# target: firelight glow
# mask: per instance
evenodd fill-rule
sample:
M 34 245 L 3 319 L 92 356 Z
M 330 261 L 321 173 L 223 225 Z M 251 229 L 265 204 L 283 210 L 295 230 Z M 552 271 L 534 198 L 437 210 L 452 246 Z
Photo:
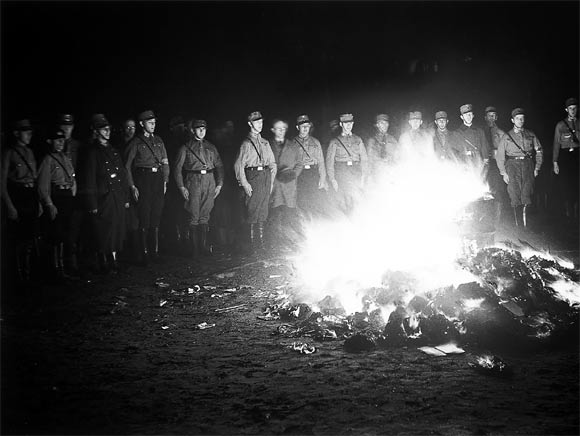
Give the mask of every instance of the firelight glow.
M 360 310 L 362 306 L 358 291 L 384 286 L 384 276 L 390 272 L 401 272 L 413 278 L 413 292 L 404 299 L 409 300 L 416 294 L 443 286 L 454 285 L 475 280 L 471 274 L 457 267 L 456 261 L 463 248 L 457 219 L 468 204 L 484 196 L 488 188 L 482 176 L 482 165 L 469 166 L 442 160 L 425 150 L 432 149 L 428 143 L 417 152 L 406 146 L 407 151 L 401 154 L 397 164 L 385 167 L 376 181 L 369 181 L 352 215 L 337 220 L 312 222 L 306 230 L 306 239 L 302 250 L 295 263 L 305 295 L 300 297 L 313 303 L 328 295 L 338 298 L 348 313 Z

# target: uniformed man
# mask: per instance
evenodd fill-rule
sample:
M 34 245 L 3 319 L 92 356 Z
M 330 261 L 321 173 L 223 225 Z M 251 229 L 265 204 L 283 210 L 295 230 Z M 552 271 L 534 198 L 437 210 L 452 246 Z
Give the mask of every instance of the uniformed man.
M 360 137 L 352 133 L 354 122 L 354 118 L 352 114 L 348 113 L 343 113 L 339 118 L 342 131 L 340 135 L 331 140 L 327 153 L 326 160 L 326 164 L 328 179 L 331 185 L 335 195 L 336 206 L 343 212 L 349 214 L 353 209 L 355 204 L 355 200 L 359 198 L 368 175 L 368 158 L 366 150 L 362 140 Z
M 296 230 L 297 220 L 296 210 L 297 204 L 297 177 L 300 173 L 299 160 L 299 146 L 297 142 L 286 138 L 286 134 L 288 130 L 288 123 L 279 119 L 274 119 L 271 130 L 273 136 L 270 142 L 277 166 L 277 171 L 270 200 L 270 209 L 268 222 L 270 246 L 274 246 L 276 238 L 281 243 L 284 237 L 290 241 L 288 230 Z
M 38 191 L 41 202 L 44 207 L 44 220 L 46 241 L 50 248 L 50 266 L 56 279 L 61 279 L 65 277 L 64 255 L 71 252 L 73 243 L 70 232 L 77 186 L 74 166 L 71 158 L 65 152 L 66 134 L 58 128 L 50 132 L 47 141 L 50 147 L 49 151 L 40 164 L 38 172 Z
M 193 256 L 197 256 L 200 251 L 205 254 L 211 254 L 211 249 L 208 243 L 208 225 L 215 198 L 219 195 L 224 183 L 224 168 L 217 148 L 210 142 L 206 140 L 207 124 L 205 120 L 195 119 L 190 122 L 190 130 L 193 136 L 178 150 L 173 173 L 177 188 L 183 199 L 183 207 L 187 213 L 188 224 L 190 228 L 190 236 L 191 252 Z
M 398 152 L 398 142 L 393 136 L 388 133 L 389 125 L 389 115 L 385 114 L 378 114 L 375 118 L 375 132 L 374 136 L 370 137 L 367 143 L 367 148 L 371 173 L 376 178 L 386 166 L 392 165 L 396 161 Z
M 29 147 L 33 134 L 32 123 L 27 119 L 21 119 L 16 122 L 13 129 L 13 134 L 16 141 L 8 147 L 4 147 L 2 157 L 2 182 L 1 189 L 4 206 L 3 211 L 5 215 L 7 227 L 6 235 L 11 242 L 14 252 L 19 280 L 25 282 L 31 278 L 31 257 L 33 252 L 34 240 L 38 233 L 38 218 L 43 211 L 40 207 L 36 185 L 37 179 L 37 168 L 34 153 Z
M 504 209 L 508 204 L 508 197 L 505 184 L 503 181 L 497 165 L 496 156 L 499 143 L 505 132 L 497 126 L 498 115 L 496 107 L 488 106 L 485 110 L 485 118 L 486 126 L 484 130 L 490 149 L 490 158 L 487 176 L 487 180 L 490 187 L 490 191 L 499 202 Z
M 234 166 L 237 180 L 244 191 L 244 200 L 246 211 L 246 221 L 249 226 L 249 235 L 251 244 L 253 248 L 259 247 L 264 249 L 264 225 L 268 217 L 269 201 L 277 171 L 277 165 L 269 142 L 260 135 L 263 128 L 263 116 L 258 110 L 248 115 L 248 123 L 250 131 L 246 139 L 241 144 L 239 153 Z
M 433 143 L 435 154 L 439 159 L 453 162 L 458 161 L 463 149 L 458 143 L 459 142 L 456 134 L 447 128 L 448 122 L 448 114 L 444 111 L 439 111 L 435 113 L 435 122 L 436 128 L 433 134 Z
M 326 200 L 325 192 L 328 188 L 326 176 L 326 167 L 321 144 L 316 137 L 311 136 L 312 123 L 306 114 L 297 117 L 296 126 L 298 134 L 293 140 L 299 147 L 298 152 L 297 187 L 297 205 L 301 211 L 305 213 L 309 216 L 323 214 Z
M 400 135 L 399 141 L 400 151 L 404 156 L 413 155 L 417 153 L 427 154 L 433 151 L 432 139 L 428 132 L 420 128 L 423 124 L 422 113 L 419 111 L 411 111 L 409 114 L 408 122 L 410 129 Z
M 123 122 L 121 140 L 118 147 L 123 155 L 127 147 L 130 142 L 134 137 L 136 133 L 136 121 L 132 118 L 128 118 Z
M 472 104 L 465 104 L 460 107 L 460 117 L 464 123 L 455 131 L 464 149 L 462 159 L 465 162 L 475 163 L 482 162 L 486 165 L 488 164 L 490 155 L 490 147 L 483 130 L 473 124 L 474 116 Z
M 170 170 L 167 154 L 163 140 L 158 136 L 154 134 L 156 126 L 156 118 L 153 110 L 148 110 L 139 114 L 138 119 L 142 131 L 133 138 L 128 146 L 125 165 L 127 172 L 130 187 L 133 198 L 137 203 L 137 214 L 139 222 L 140 248 L 142 264 L 146 265 L 151 254 L 154 260 L 158 259 L 159 253 L 159 227 Z
M 91 126 L 96 138 L 88 149 L 83 171 L 79 175 L 79 184 L 82 188 L 82 195 L 88 210 L 92 217 L 92 223 L 95 234 L 95 242 L 102 273 L 118 269 L 117 258 L 117 252 L 122 249 L 125 236 L 125 211 L 129 206 L 129 193 L 127 177 L 127 173 L 118 150 L 110 145 L 111 125 L 103 114 L 94 114 L 92 118 Z
M 533 190 L 535 176 L 536 178 L 543 162 L 542 147 L 536 135 L 532 131 L 524 129 L 525 115 L 523 108 L 515 108 L 511 113 L 511 122 L 515 126 L 501 137 L 496 156 L 497 164 L 500 172 L 507 186 L 507 190 L 513 207 L 516 225 L 522 223 L 525 228 L 527 225 L 527 208 L 531 203 L 531 198 Z M 534 161 L 534 150 L 535 152 L 535 164 Z
M 555 128 L 553 146 L 553 171 L 557 178 L 558 182 L 557 186 L 563 198 L 564 202 L 565 213 L 567 217 L 578 219 L 579 183 L 578 173 L 580 164 L 579 159 L 579 138 L 580 124 L 577 117 L 578 105 L 578 100 L 575 98 L 568 98 L 565 102 L 565 110 L 567 114 L 566 118 L 558 122 Z

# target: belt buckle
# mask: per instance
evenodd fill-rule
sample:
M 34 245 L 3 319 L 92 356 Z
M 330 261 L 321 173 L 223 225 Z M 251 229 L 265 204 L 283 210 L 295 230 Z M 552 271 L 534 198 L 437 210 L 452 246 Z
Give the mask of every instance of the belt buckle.
M 158 170 L 158 168 L 157 167 L 153 167 L 151 168 L 152 172 L 156 173 Z
M 306 165 L 305 164 L 304 169 L 309 169 L 312 167 L 310 165 Z
M 353 161 L 347 161 L 347 166 L 352 166 L 353 165 Z
M 263 166 L 258 166 L 257 169 L 259 171 L 263 171 Z
M 573 152 L 574 148 L 572 147 L 570 147 L 569 150 L 569 152 Z
M 201 171 L 200 169 L 200 174 L 201 174 L 204 175 L 202 174 L 207 174 L 207 170 L 203 169 Z
M 111 175 L 110 173 L 110 178 L 116 178 L 117 174 L 116 173 L 112 173 Z
M 472 154 L 472 152 L 471 151 L 467 151 L 466 154 L 467 156 L 471 156 Z

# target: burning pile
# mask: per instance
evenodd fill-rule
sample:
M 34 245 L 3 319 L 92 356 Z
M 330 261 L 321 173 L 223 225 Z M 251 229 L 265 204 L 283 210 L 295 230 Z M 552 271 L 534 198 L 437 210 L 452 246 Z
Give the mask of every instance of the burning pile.
M 377 347 L 436 345 L 452 342 L 490 346 L 523 344 L 555 340 L 577 330 L 580 293 L 578 274 L 571 265 L 531 253 L 526 254 L 509 248 L 485 248 L 492 245 L 498 209 L 488 199 L 487 186 L 482 180 L 482 168 L 442 162 L 433 156 L 417 155 L 388 168 L 372 189 L 368 189 L 351 215 L 341 220 L 310 223 L 301 253 L 294 261 L 297 277 L 294 291 L 284 303 L 269 308 L 268 318 L 294 322 L 279 326 L 275 333 L 287 337 L 309 336 L 318 340 L 345 339 L 345 349 L 355 351 Z

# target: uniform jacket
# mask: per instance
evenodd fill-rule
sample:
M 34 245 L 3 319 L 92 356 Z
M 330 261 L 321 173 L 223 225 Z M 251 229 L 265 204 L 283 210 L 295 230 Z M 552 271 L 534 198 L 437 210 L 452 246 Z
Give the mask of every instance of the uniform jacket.
M 75 172 L 71 159 L 63 152 L 49 152 L 44 158 L 41 163 L 38 172 L 38 186 L 39 196 L 44 205 L 52 204 L 51 193 L 52 188 L 56 186 L 66 186 L 70 189 L 76 186 Z
M 580 123 L 578 119 L 571 121 L 566 118 L 558 122 L 555 128 L 553 146 L 553 162 L 557 162 L 561 148 L 570 149 L 579 147 L 578 140 L 579 139 Z M 573 140 L 575 136 L 576 141 Z
M 298 157 L 299 165 L 301 169 L 306 165 L 312 165 L 310 166 L 318 165 L 318 168 L 320 179 L 324 181 L 326 180 L 326 167 L 321 144 L 317 139 L 309 135 L 305 139 L 297 136 L 292 139 L 297 144 L 298 150 Z
M 132 173 L 132 169 L 140 167 L 149 168 L 159 168 L 163 173 L 164 182 L 167 183 L 169 178 L 169 164 L 166 150 L 162 139 L 156 135 L 150 135 L 146 136 L 142 131 L 134 137 L 129 143 L 126 152 L 125 166 L 127 170 L 127 175 L 130 186 L 134 185 Z
M 517 133 L 512 128 L 510 131 L 503 135 L 498 147 L 496 158 L 499 170 L 502 175 L 506 175 L 505 162 L 507 157 L 522 157 L 529 153 L 530 157 L 535 149 L 536 159 L 535 170 L 539 171 L 542 164 L 543 158 L 542 147 L 536 135 L 531 130 L 523 129 Z
M 347 135 L 341 134 L 331 140 L 327 151 L 326 164 L 328 177 L 330 181 L 335 180 L 335 162 L 346 162 L 350 161 L 355 162 L 360 162 L 362 172 L 363 176 L 368 174 L 368 156 L 365 147 L 361 138 L 355 134 Z
M 273 138 L 270 142 L 277 165 L 277 173 L 279 176 L 281 172 L 286 169 L 294 171 L 296 176 L 290 180 L 282 180 L 278 177 L 274 182 L 272 193 L 270 200 L 271 207 L 286 206 L 292 208 L 296 208 L 297 188 L 297 182 L 296 177 L 299 175 L 302 168 L 300 165 L 299 156 L 301 149 L 295 141 L 286 139 L 283 143 L 278 143 Z
M 377 131 L 374 136 L 370 137 L 367 143 L 367 149 L 370 165 L 374 167 L 378 164 L 385 163 L 391 163 L 393 162 L 398 151 L 398 141 L 393 136 L 388 133 L 383 134 Z
M 269 142 L 258 134 L 256 135 L 249 134 L 247 138 L 241 144 L 238 156 L 234 165 L 236 177 L 241 186 L 243 186 L 248 183 L 245 174 L 245 168 L 249 167 L 268 166 L 271 172 L 272 179 L 274 178 L 277 171 L 277 167 L 274 155 Z
M 178 188 L 184 187 L 183 175 L 183 171 L 196 171 L 206 169 L 216 169 L 216 182 L 218 186 L 223 186 L 224 178 L 224 167 L 219 153 L 215 145 L 204 139 L 198 140 L 192 137 L 183 145 L 178 150 L 173 171 L 174 178 Z
M 469 126 L 462 124 L 455 132 L 457 132 L 460 143 L 463 142 L 467 156 L 471 157 L 473 155 L 479 154 L 480 158 L 486 160 L 490 158 L 490 146 L 484 133 L 483 129 L 473 125 Z

